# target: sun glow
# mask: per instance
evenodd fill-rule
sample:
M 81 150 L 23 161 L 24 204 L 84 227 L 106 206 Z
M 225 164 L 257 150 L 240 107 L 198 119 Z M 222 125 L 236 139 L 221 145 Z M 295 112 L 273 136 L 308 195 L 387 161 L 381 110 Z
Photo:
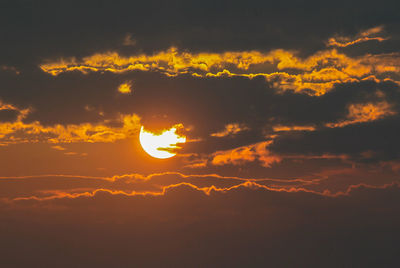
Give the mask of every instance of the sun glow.
M 180 148 L 177 144 L 186 142 L 186 137 L 178 134 L 176 132 L 178 128 L 182 127 L 182 124 L 177 124 L 169 129 L 165 130 L 160 133 L 155 133 L 145 130 L 143 126 L 141 128 L 139 137 L 140 143 L 145 152 L 149 154 L 150 156 L 161 159 L 164 159 L 172 157 L 176 155 L 176 152 L 173 150 Z

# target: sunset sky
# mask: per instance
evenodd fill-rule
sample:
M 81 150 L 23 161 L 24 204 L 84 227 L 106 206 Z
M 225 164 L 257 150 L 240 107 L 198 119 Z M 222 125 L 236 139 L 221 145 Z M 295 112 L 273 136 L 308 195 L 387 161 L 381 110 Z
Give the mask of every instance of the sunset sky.
M 400 4 L 397 0 L 313 1 L 294 0 L 284 1 L 152 1 L 15 1 L 3 0 L 0 6 L 0 267 L 399 267 L 400 217 Z

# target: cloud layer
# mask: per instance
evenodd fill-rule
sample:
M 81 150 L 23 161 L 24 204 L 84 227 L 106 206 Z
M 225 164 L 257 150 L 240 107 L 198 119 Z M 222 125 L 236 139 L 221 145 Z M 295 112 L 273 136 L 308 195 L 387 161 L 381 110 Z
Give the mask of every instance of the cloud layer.
M 370 266 L 383 265 L 391 267 L 395 264 L 396 254 L 394 247 L 398 236 L 396 229 L 399 223 L 398 205 L 399 188 L 395 184 L 381 189 L 358 186 L 350 190 L 350 195 L 331 197 L 304 192 L 277 192 L 247 184 L 222 191 L 213 188 L 208 194 L 187 183 L 168 186 L 161 195 L 148 194 L 144 196 L 103 189 L 97 190 L 91 194 L 58 194 L 56 198 L 38 199 L 31 198 L 0 203 L 1 219 L 3 243 L 7 246 L 2 249 L 3 261 L 17 266 L 32 263 L 36 265 L 54 265 L 65 267 L 79 263 L 88 266 L 131 265 L 133 257 L 135 265 L 154 266 L 169 264 L 178 266 L 197 265 L 257 266 L 272 265 L 277 267 L 326 265 L 332 267 L 351 264 Z M 21 257 L 14 256 L 17 249 Z M 8 221 L 15 221 L 9 226 Z M 333 253 L 336 258 L 330 259 Z

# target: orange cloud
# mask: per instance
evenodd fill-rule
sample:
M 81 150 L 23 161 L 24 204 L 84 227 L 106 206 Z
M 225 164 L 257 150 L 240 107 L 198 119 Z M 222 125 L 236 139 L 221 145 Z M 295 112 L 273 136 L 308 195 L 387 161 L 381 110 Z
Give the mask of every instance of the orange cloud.
M 205 158 L 202 158 L 193 160 L 186 161 L 189 163 L 184 166 L 186 168 L 191 168 L 195 169 L 196 168 L 205 168 L 207 165 L 208 161 L 209 160 Z
M 69 198 L 67 199 L 84 198 L 89 198 L 94 197 L 99 194 L 106 193 L 112 195 L 120 195 L 129 197 L 138 196 L 165 196 L 170 191 L 176 188 L 186 187 L 203 193 L 208 196 L 214 193 L 220 192 L 225 193 L 236 190 L 244 189 L 261 190 L 275 192 L 297 193 L 299 192 L 310 193 L 322 196 L 334 197 L 347 196 L 351 194 L 351 192 L 359 188 L 385 189 L 391 187 L 400 187 L 400 184 L 393 182 L 379 186 L 375 186 L 361 183 L 355 185 L 351 185 L 344 191 L 340 191 L 332 194 L 328 189 L 323 192 L 319 192 L 299 187 L 279 188 L 275 188 L 263 185 L 256 182 L 248 181 L 244 182 L 230 187 L 218 187 L 212 186 L 200 187 L 190 183 L 184 182 L 169 185 L 162 187 L 160 191 L 145 191 L 141 192 L 133 191 L 128 192 L 120 190 L 114 190 L 103 188 L 96 189 L 92 191 L 81 192 L 77 193 L 71 193 L 63 191 L 51 191 L 49 196 L 39 197 L 34 195 L 25 197 L 17 197 L 10 200 L 6 198 L 0 199 L 4 202 L 10 202 L 27 201 L 32 200 L 41 202 L 45 201 Z
M 278 125 L 273 127 L 273 131 L 276 132 L 294 131 L 315 131 L 315 126 L 286 126 Z
M 222 151 L 218 151 L 214 153 L 211 163 L 214 165 L 225 165 L 229 164 L 236 165 L 241 165 L 247 162 L 252 162 L 256 160 L 260 161 L 264 167 L 270 167 L 274 163 L 279 163 L 281 160 L 281 158 L 277 156 L 271 155 L 269 151 L 265 148 L 273 142 L 271 141 L 266 141 L 246 146 L 239 147 L 231 150 Z
M 183 167 L 190 168 L 203 168 L 207 166 L 207 161 L 205 160 L 201 161 L 200 161 L 186 165 Z
M 65 198 L 92 197 L 99 193 L 107 192 L 113 195 L 140 196 L 162 196 L 175 188 L 184 187 L 199 191 L 207 195 L 217 192 L 224 193 L 245 188 L 257 190 L 265 190 L 277 192 L 305 192 L 334 197 L 342 195 L 348 195 L 353 189 L 361 187 L 378 188 L 384 188 L 396 185 L 400 186 L 395 178 L 383 181 L 377 184 L 373 182 L 368 183 L 360 181 L 358 177 L 353 181 L 347 183 L 341 187 L 336 187 L 338 181 L 333 181 L 334 187 L 329 181 L 332 175 L 351 174 L 360 174 L 353 168 L 339 170 L 335 169 L 297 179 L 282 179 L 266 178 L 252 179 L 214 174 L 184 174 L 177 172 L 164 172 L 147 175 L 137 174 L 126 174 L 109 177 L 76 176 L 70 175 L 52 175 L 9 177 L 0 177 L 0 183 L 3 187 L 7 187 L 16 182 L 20 185 L 28 184 L 33 187 L 23 187 L 17 191 L 12 187 L 10 192 L 3 190 L 0 200 L 16 201 L 29 200 L 35 200 L 42 201 Z M 68 179 L 71 180 L 67 188 L 65 183 Z M 53 182 L 48 185 L 49 178 Z
M 211 136 L 216 137 L 225 137 L 230 135 L 234 135 L 245 130 L 248 130 L 248 127 L 245 126 L 238 123 L 232 123 L 226 125 L 224 130 L 222 130 L 222 131 L 210 134 Z
M 132 88 L 132 84 L 131 81 L 127 81 L 129 82 L 122 83 L 118 88 L 118 91 L 123 94 L 130 94 L 132 91 L 131 86 Z
M 44 201 L 67 198 L 72 199 L 84 197 L 93 197 L 98 194 L 105 193 L 112 195 L 135 196 L 163 196 L 167 194 L 170 190 L 175 188 L 186 187 L 202 192 L 206 195 L 210 195 L 214 192 L 227 192 L 238 189 L 242 188 L 257 189 L 262 189 L 270 191 L 283 192 L 308 192 L 317 194 L 322 195 L 323 194 L 316 192 L 307 190 L 303 188 L 284 188 L 276 189 L 250 181 L 248 181 L 229 187 L 223 188 L 219 188 L 214 186 L 204 187 L 199 187 L 193 184 L 184 182 L 170 185 L 162 187 L 161 191 L 151 191 L 139 192 L 133 191 L 129 192 L 118 190 L 113 190 L 102 188 L 91 191 L 78 193 L 72 193 L 60 191 L 53 191 L 53 195 L 42 197 L 33 196 L 25 197 L 18 197 L 11 200 L 12 201 L 28 201 L 26 200 Z M 338 194 L 333 195 L 326 191 L 323 195 L 326 195 L 337 196 Z M 338 195 L 342 195 L 346 193 L 341 193 Z
M 383 26 L 378 26 L 361 32 L 354 37 L 345 37 L 339 36 L 330 38 L 327 43 L 327 46 L 344 47 L 346 47 L 351 46 L 356 44 L 373 40 L 377 41 L 382 42 L 390 38 L 386 38 L 377 36 L 375 36 L 383 31 Z
M 26 116 L 31 111 L 28 107 L 28 109 L 21 109 L 15 106 L 15 105 L 4 103 L 0 100 L 0 110 L 14 110 L 19 112 L 19 118 L 22 118 Z
M 120 127 L 111 127 L 106 125 L 108 121 L 107 120 L 101 123 L 94 124 L 88 123 L 84 123 L 77 125 L 72 124 L 64 125 L 43 126 L 40 122 L 36 121 L 29 123 L 24 123 L 23 120 L 29 113 L 31 109 L 24 109 L 20 110 L 9 104 L 0 104 L 0 109 L 6 107 L 7 109 L 11 108 L 20 111 L 17 120 L 13 122 L 0 122 L 0 145 L 4 145 L 31 142 L 67 143 L 76 142 L 112 142 L 130 137 L 138 132 L 140 127 L 140 118 L 136 115 L 121 115 L 115 120 L 123 126 Z
M 87 156 L 87 154 L 86 153 L 82 153 L 80 154 L 76 152 L 65 152 L 64 155 L 71 156 L 79 156 L 77 155 L 82 156 Z
M 67 149 L 61 146 L 57 145 L 55 146 L 51 146 L 51 148 L 52 148 L 59 151 L 64 151 Z
M 109 52 L 85 57 L 80 60 L 73 58 L 47 62 L 40 65 L 42 70 L 53 75 L 71 71 L 90 72 L 102 72 L 107 71 L 117 73 L 139 70 L 144 71 L 157 71 L 169 76 L 189 73 L 197 77 L 222 77 L 241 76 L 251 78 L 262 75 L 269 83 L 282 90 L 291 90 L 297 92 L 305 91 L 309 94 L 318 95 L 323 95 L 333 87 L 335 83 L 340 83 L 360 80 L 373 75 L 393 72 L 400 73 L 400 53 L 377 55 L 367 55 L 356 57 L 351 57 L 339 52 L 335 49 L 320 51 L 306 58 L 299 57 L 296 52 L 279 49 L 266 53 L 258 51 L 227 52 L 221 53 L 197 53 L 183 52 L 173 47 L 168 50 L 159 52 L 152 55 L 141 54 L 129 57 L 122 56 L 115 52 Z
M 391 105 L 384 101 L 378 103 L 356 104 L 351 104 L 348 108 L 348 114 L 346 119 L 335 123 L 329 123 L 325 126 L 332 128 L 338 127 L 342 127 L 353 124 L 362 123 L 379 120 L 388 116 L 396 114 L 392 109 Z

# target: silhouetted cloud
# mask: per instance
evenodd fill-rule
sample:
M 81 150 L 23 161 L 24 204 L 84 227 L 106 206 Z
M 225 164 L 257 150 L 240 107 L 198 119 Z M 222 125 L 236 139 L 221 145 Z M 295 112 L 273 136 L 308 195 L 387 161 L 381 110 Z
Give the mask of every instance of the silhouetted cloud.
M 3 262 L 15 265 L 42 265 L 55 264 L 64 267 L 79 263 L 89 266 L 130 265 L 133 257 L 137 266 L 156 266 L 168 263 L 175 266 L 186 266 L 195 263 L 202 266 L 226 265 L 231 266 L 241 265 L 262 266 L 266 265 L 283 266 L 325 266 L 329 258 L 328 268 L 350 264 L 368 266 L 384 265 L 390 267 L 397 264 L 395 245 L 399 238 L 396 229 L 399 223 L 399 186 L 388 185 L 380 189 L 360 185 L 350 189 L 348 194 L 332 197 L 301 191 L 271 191 L 262 187 L 255 187 L 249 183 L 226 191 L 216 189 L 206 192 L 189 184 L 179 184 L 168 187 L 162 195 L 137 195 L 103 189 L 83 194 L 58 194 L 53 198 L 38 199 L 34 198 L 16 200 L 10 203 L 2 201 L 0 205 L 1 212 L 1 233 L 6 247 L 2 248 Z M 16 258 L 15 252 L 23 254 L 23 258 Z M 63 247 L 62 254 L 53 248 Z M 219 258 L 213 257 L 217 249 Z M 92 254 L 94 250 L 103 254 Z M 336 258 L 330 259 L 333 253 Z

